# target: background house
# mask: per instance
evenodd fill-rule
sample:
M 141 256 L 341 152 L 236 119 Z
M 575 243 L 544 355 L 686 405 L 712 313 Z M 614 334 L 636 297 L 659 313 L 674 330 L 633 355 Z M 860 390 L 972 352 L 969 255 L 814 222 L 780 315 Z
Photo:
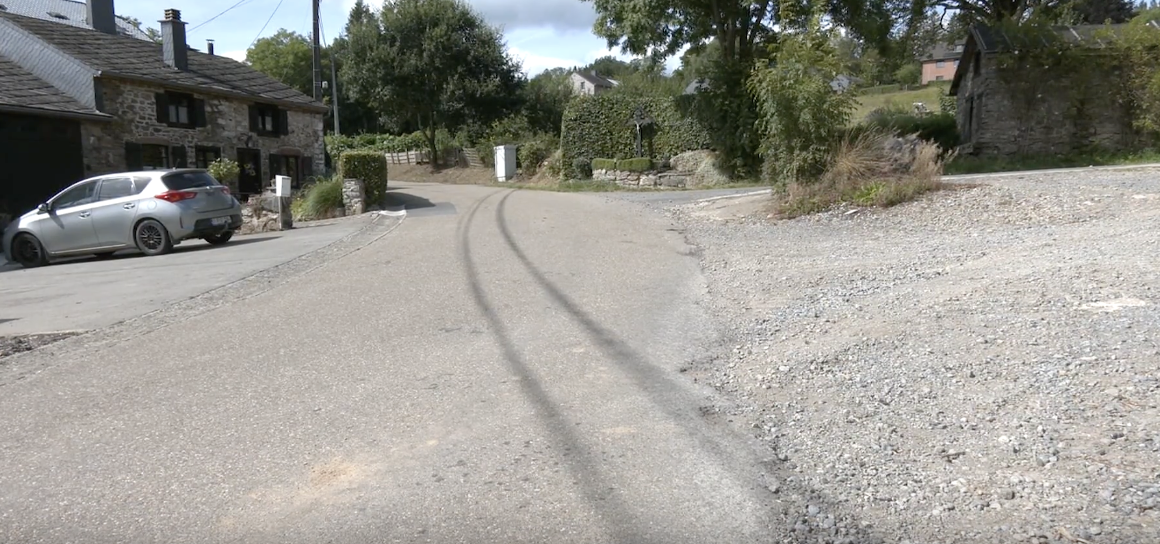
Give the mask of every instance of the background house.
M 84 28 L 93 29 L 92 20 L 107 21 L 105 14 L 98 12 L 95 17 L 89 14 L 90 7 L 94 7 L 99 10 L 105 7 L 112 9 L 112 3 L 88 3 L 84 1 L 70 0 L 1 0 L 0 5 L 0 10 L 17 15 L 41 19 L 62 24 Z M 144 40 L 149 40 L 148 36 L 128 19 L 115 14 L 112 21 L 117 34 Z
M 951 81 L 954 77 L 957 68 L 960 62 L 960 58 L 964 49 L 964 44 L 938 44 L 921 59 L 922 68 L 921 75 L 921 84 L 925 85 L 935 81 Z
M 88 0 L 92 29 L 52 21 L 52 17 L 32 18 L 0 10 L 0 98 L 0 162 L 0 213 L 17 213 L 31 208 L 63 187 L 84 178 L 115 171 L 205 166 L 221 156 L 237 160 L 243 170 L 238 189 L 244 194 L 258 193 L 275 174 L 290 175 L 296 183 L 323 169 L 323 117 L 327 107 L 241 63 L 228 58 L 190 50 L 185 39 L 185 26 L 177 10 L 166 10 L 162 24 L 163 44 L 139 39 L 121 33 L 113 12 L 112 0 Z
M 617 81 L 601 76 L 595 71 L 587 72 L 576 71 L 570 77 L 574 92 L 578 94 L 594 95 L 611 89 L 620 84 Z
M 1099 59 L 1104 45 L 1095 34 L 1108 29 L 1114 31 L 1124 25 L 1096 25 L 1062 26 L 1053 29 L 1062 39 L 1090 50 L 1096 73 L 1106 64 L 1106 78 L 1085 74 L 1081 80 L 1073 80 L 1076 75 L 1066 69 L 1014 74 L 1004 78 L 998 68 L 998 60 L 1012 51 L 1044 46 L 1032 40 L 1009 36 L 982 23 L 970 27 L 960 63 L 949 91 L 957 100 L 957 122 L 962 143 L 961 152 L 981 155 L 1058 154 L 1094 148 L 1115 150 L 1133 147 L 1138 142 L 1130 109 L 1109 96 L 1115 96 L 1120 82 L 1112 63 L 1100 64 Z

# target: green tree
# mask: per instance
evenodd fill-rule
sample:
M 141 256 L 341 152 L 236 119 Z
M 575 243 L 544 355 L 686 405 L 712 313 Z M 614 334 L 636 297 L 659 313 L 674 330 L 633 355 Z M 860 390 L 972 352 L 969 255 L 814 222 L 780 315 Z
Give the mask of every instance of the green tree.
M 138 30 L 144 33 L 147 39 L 155 43 L 162 43 L 162 36 L 160 31 L 153 27 L 144 27 L 141 21 L 133 17 L 125 17 L 117 16 Z
M 894 76 L 897 83 L 904 85 L 916 85 L 921 82 L 922 72 L 921 64 L 913 63 L 909 63 L 904 65 L 895 72 Z
M 273 35 L 259 39 L 247 50 L 246 61 L 255 69 L 262 72 L 308 96 L 313 96 L 313 59 L 311 41 L 305 36 L 286 29 L 280 29 Z M 329 59 L 324 59 L 324 73 L 329 74 Z
M 531 128 L 535 131 L 559 135 L 565 110 L 568 104 L 573 97 L 573 90 L 570 80 L 571 71 L 560 69 L 553 69 L 542 72 L 530 80 L 525 90 L 524 115 Z
M 355 97 L 366 100 L 380 115 L 396 122 L 413 121 L 424 136 L 433 155 L 437 157 L 436 133 L 440 128 L 454 134 L 470 122 L 484 126 L 519 109 L 522 88 L 525 82 L 518 65 L 507 53 L 498 30 L 486 24 L 480 16 L 460 0 L 397 0 L 384 5 L 380 13 L 348 27 L 348 51 L 342 69 L 344 80 Z

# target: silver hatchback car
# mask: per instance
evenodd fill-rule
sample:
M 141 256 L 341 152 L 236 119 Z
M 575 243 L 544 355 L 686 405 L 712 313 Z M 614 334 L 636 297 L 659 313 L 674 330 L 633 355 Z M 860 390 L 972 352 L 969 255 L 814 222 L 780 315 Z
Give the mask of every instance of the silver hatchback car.
M 78 182 L 9 224 L 3 235 L 3 250 L 8 259 L 29 268 L 47 264 L 50 258 L 83 255 L 110 256 L 118 250 L 135 248 L 149 256 L 164 254 L 184 240 L 203 239 L 216 246 L 228 242 L 242 223 L 240 203 L 205 170 L 193 169 L 169 170 L 111 174 Z

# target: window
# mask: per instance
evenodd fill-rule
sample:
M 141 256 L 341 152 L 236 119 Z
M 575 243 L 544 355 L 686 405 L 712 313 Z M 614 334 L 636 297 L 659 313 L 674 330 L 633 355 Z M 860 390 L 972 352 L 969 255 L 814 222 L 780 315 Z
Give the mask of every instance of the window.
M 959 62 L 961 62 L 957 59 L 955 60 L 954 61 L 954 66 L 957 68 L 959 66 Z
M 964 45 L 960 44 L 954 46 L 954 52 L 962 52 L 964 48 Z
M 939 60 L 941 61 L 936 61 L 936 67 L 939 68 L 943 68 L 945 65 L 945 61 L 943 61 Z
M 52 201 L 52 209 L 64 209 L 84 205 L 93 202 L 97 181 L 90 181 L 72 188 L 68 190 Z
M 288 127 L 288 112 L 273 106 L 259 104 L 250 106 L 250 130 L 256 133 L 260 136 L 279 136 L 289 134 Z
M 580 88 L 581 90 L 585 90 L 586 88 L 586 82 L 582 82 L 584 81 L 580 82 Z
M 135 191 L 133 179 L 127 178 L 107 178 L 101 181 L 97 201 L 104 201 L 132 196 L 140 192 L 140 190 Z
M 185 190 L 193 188 L 210 187 L 220 185 L 212 176 L 205 172 L 186 172 L 177 172 L 164 175 L 162 180 L 166 187 L 172 190 Z
M 145 144 L 140 146 L 141 150 L 141 170 L 150 170 L 165 169 L 169 168 L 169 147 L 164 145 L 153 145 Z
M 935 77 L 935 80 L 940 81 L 944 80 L 944 76 L 940 75 L 939 75 Z
M 205 102 L 188 94 L 167 92 L 155 94 L 157 122 L 163 124 L 178 128 L 194 128 L 206 126 Z
M 299 157 L 292 155 L 275 154 L 271 153 L 269 157 L 271 176 L 283 175 L 291 178 L 291 184 L 293 188 L 298 188 L 301 182 L 299 168 Z
M 221 158 L 221 150 L 219 147 L 197 146 L 195 149 L 195 167 L 198 168 L 205 169 L 213 162 Z

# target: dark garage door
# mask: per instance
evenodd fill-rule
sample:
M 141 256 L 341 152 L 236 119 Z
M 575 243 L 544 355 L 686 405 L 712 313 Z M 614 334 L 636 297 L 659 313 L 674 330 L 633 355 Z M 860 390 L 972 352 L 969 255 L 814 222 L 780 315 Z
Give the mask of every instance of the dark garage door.
M 53 195 L 61 189 L 82 179 L 84 175 L 82 147 L 79 122 L 48 118 L 0 113 L 0 214 L 16 215 L 29 210 Z

